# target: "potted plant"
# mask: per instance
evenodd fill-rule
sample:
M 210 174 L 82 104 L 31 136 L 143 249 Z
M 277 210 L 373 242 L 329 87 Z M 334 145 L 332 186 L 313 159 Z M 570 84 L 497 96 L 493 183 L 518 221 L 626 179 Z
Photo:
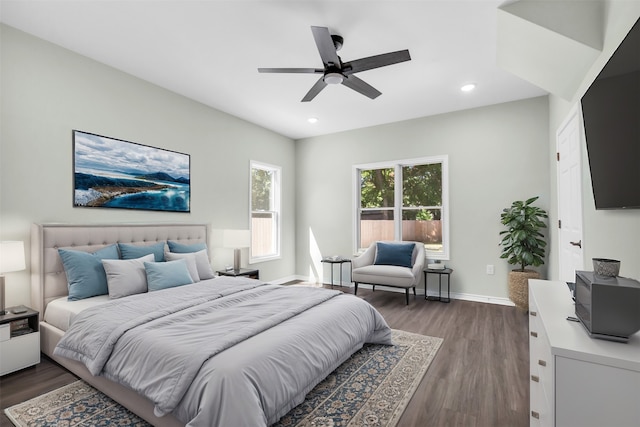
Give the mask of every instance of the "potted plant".
M 522 201 L 516 201 L 512 203 L 511 207 L 503 209 L 500 222 L 508 228 L 500 233 L 502 239 L 500 243 L 502 247 L 501 258 L 506 259 L 509 263 L 520 267 L 509 272 L 509 297 L 517 307 L 526 311 L 528 310 L 528 279 L 540 277 L 539 272 L 525 268 L 531 266 L 537 267 L 544 264 L 546 242 L 541 231 L 546 225 L 541 218 L 548 218 L 547 211 L 532 205 L 539 197 L 535 197 Z

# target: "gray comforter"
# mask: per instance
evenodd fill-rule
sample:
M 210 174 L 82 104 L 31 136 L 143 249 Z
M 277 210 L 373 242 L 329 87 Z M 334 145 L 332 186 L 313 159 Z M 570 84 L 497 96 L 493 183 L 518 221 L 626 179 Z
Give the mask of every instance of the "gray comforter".
M 83 362 L 93 375 L 103 375 L 142 394 L 154 403 L 156 416 L 170 413 L 191 426 L 265 426 L 273 423 L 302 401 L 313 387 L 366 342 L 391 344 L 390 330 L 378 312 L 363 300 L 340 292 L 314 288 L 270 285 L 249 279 L 221 277 L 191 285 L 128 297 L 81 312 L 55 349 L 54 354 Z

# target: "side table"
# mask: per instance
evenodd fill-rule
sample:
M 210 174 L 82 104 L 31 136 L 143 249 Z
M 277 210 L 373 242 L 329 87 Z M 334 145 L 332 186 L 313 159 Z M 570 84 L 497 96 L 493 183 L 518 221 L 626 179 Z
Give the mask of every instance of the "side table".
M 439 269 L 433 269 L 427 268 L 423 270 L 424 274 L 425 284 L 425 299 L 427 300 L 440 301 L 438 302 L 449 303 L 450 301 L 450 276 L 454 269 L 449 268 Z M 433 296 L 427 296 L 427 280 L 428 274 L 439 274 L 439 291 L 437 297 Z M 447 298 L 442 298 L 442 277 L 444 274 L 447 278 Z
M 39 312 L 23 306 L 9 307 L 6 315 L 0 315 L 0 376 L 40 363 L 40 344 L 39 321 Z M 25 310 L 16 314 L 12 311 L 20 311 Z
M 225 276 L 236 277 L 243 276 L 259 280 L 259 269 L 247 269 L 241 268 L 238 270 L 219 270 L 215 272 L 220 276 Z
M 342 264 L 347 263 L 351 264 L 351 259 L 345 258 L 338 256 L 332 257 L 326 257 L 321 260 L 322 263 L 326 263 L 330 264 L 331 268 L 331 285 L 333 289 L 334 283 L 334 274 L 333 276 L 334 265 L 337 264 L 339 265 L 339 270 L 340 278 L 339 285 L 342 286 Z

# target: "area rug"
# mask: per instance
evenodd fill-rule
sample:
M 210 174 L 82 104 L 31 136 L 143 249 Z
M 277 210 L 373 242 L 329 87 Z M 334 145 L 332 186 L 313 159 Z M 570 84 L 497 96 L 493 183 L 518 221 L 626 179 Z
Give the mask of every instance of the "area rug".
M 366 345 L 352 356 L 309 393 L 304 402 L 292 410 L 275 425 L 279 427 L 357 427 L 374 425 L 388 427 L 395 426 L 441 345 L 443 339 L 415 334 L 393 329 L 394 346 Z M 150 426 L 146 422 L 111 399 L 82 381 L 78 381 L 5 410 L 6 416 L 18 427 L 48 426 Z

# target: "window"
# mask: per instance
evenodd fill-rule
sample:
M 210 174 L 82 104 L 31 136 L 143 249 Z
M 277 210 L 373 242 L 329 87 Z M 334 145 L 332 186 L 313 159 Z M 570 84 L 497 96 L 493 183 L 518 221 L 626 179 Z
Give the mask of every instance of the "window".
M 448 224 L 448 157 L 442 156 L 416 159 L 361 165 L 356 165 L 354 169 L 356 204 L 356 247 L 360 249 L 368 247 L 372 242 L 379 240 L 423 241 L 428 259 L 449 259 Z
M 251 238 L 251 262 L 257 262 L 280 257 L 280 198 L 281 186 L 280 182 L 281 168 L 279 167 L 251 161 L 251 176 L 250 180 L 251 192 L 250 206 L 251 216 L 250 220 Z

